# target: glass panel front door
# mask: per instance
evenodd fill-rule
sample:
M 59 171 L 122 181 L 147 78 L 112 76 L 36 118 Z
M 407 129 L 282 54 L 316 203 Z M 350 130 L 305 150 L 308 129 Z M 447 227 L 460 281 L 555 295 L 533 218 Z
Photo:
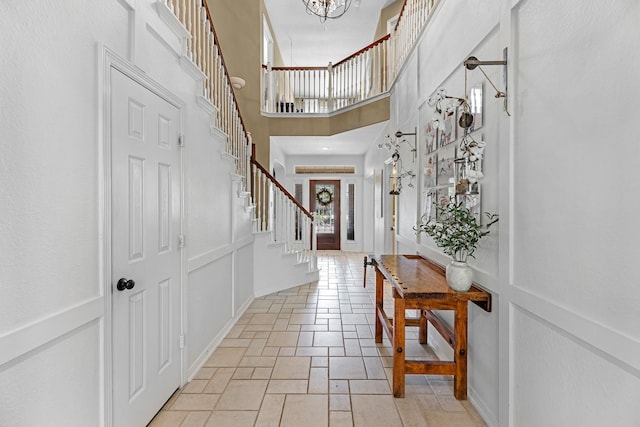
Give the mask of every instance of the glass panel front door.
M 315 213 L 318 241 L 318 249 L 323 250 L 340 250 L 340 181 L 336 180 L 310 180 L 310 204 L 311 210 Z

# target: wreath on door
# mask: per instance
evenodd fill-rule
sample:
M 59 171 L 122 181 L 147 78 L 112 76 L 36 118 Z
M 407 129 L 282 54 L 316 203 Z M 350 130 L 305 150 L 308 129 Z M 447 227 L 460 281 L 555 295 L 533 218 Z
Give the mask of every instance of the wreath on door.
M 317 202 L 322 206 L 326 206 L 332 203 L 333 201 L 333 194 L 325 187 L 323 187 L 317 192 L 316 197 Z

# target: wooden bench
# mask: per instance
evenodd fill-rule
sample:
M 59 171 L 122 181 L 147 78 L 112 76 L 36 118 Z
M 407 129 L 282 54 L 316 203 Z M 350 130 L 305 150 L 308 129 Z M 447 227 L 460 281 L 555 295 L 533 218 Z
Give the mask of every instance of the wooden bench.
M 393 345 L 393 393 L 395 397 L 404 397 L 405 383 L 405 374 L 453 375 L 454 379 L 454 396 L 458 399 L 467 399 L 467 326 L 468 302 L 472 301 L 486 311 L 491 312 L 491 294 L 475 284 L 466 292 L 456 292 L 447 285 L 443 268 L 417 255 L 384 255 L 371 258 L 376 272 L 376 308 L 375 341 L 381 344 L 383 329 Z M 422 361 L 405 359 L 405 326 L 419 326 L 419 342 L 426 345 L 428 321 L 432 324 L 435 328 L 452 347 L 454 351 L 454 361 Z M 394 304 L 394 318 L 388 317 L 383 308 L 384 297 L 384 279 L 392 285 Z M 454 310 L 454 328 L 452 329 L 439 318 L 432 310 Z M 406 318 L 405 313 L 407 309 L 419 310 L 419 318 Z

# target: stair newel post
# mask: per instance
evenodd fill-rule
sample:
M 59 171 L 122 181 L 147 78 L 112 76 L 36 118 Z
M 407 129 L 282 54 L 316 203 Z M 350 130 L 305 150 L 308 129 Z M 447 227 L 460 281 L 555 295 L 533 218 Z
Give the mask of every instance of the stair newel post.
M 261 193 L 260 178 L 261 174 L 255 165 L 254 168 L 254 186 L 255 202 L 256 230 L 257 232 L 261 231 L 261 220 L 262 216 L 261 211 Z
M 298 240 L 298 244 L 302 253 L 302 257 L 303 261 L 307 259 L 308 252 L 307 249 L 307 245 L 305 245 L 304 230 L 307 229 L 306 225 L 306 221 L 307 217 L 302 212 L 299 208 L 298 210 L 298 222 L 296 223 L 298 227 L 296 231 L 298 233 L 296 237 Z
M 272 194 L 274 194 L 274 200 L 273 213 L 274 219 L 273 223 L 274 233 L 273 233 L 277 241 L 284 242 L 283 233 L 283 225 L 284 217 L 283 213 L 284 207 L 284 202 L 282 192 L 276 191 L 276 187 L 271 183 Z M 286 252 L 286 246 L 285 249 Z
M 291 239 L 289 236 L 290 225 L 291 219 L 291 200 L 283 194 L 282 197 L 283 202 L 282 204 L 282 208 L 284 211 L 284 215 L 282 227 L 282 232 L 284 241 L 287 242 L 287 252 L 293 252 L 293 248 L 291 245 Z
M 285 243 L 287 253 L 290 253 L 292 250 L 289 239 L 288 230 L 289 232 L 289 200 L 282 193 L 281 196 L 283 201 L 282 206 L 282 238 Z
M 267 112 L 275 112 L 275 104 L 273 82 L 274 78 L 273 77 L 272 64 L 268 61 L 267 66 L 265 84 L 267 88 Z
M 245 191 L 251 194 L 252 192 L 251 169 L 251 157 L 252 137 L 251 132 L 246 132 L 246 139 L 244 148 L 245 152 L 245 169 L 244 173 L 245 185 Z
M 286 215 L 285 215 L 283 227 L 283 231 L 285 235 L 284 238 L 287 243 L 287 250 L 290 254 L 294 249 L 291 240 L 290 234 L 292 217 L 291 216 L 291 200 L 283 194 L 284 206 L 285 211 Z
M 266 231 L 267 227 L 267 210 L 268 206 L 267 197 L 267 187 L 266 176 L 261 171 L 261 191 L 262 195 L 261 202 L 261 208 L 262 212 L 261 219 L 262 219 L 261 224 L 261 231 Z
M 313 219 L 304 214 L 304 230 L 303 234 L 304 242 L 304 246 L 307 258 L 311 261 L 312 259 L 312 251 L 311 253 L 312 245 L 311 241 L 312 235 L 311 237 L 312 229 L 312 220 Z M 310 268 L 314 267 L 311 264 Z
M 294 242 L 292 238 L 292 233 L 293 213 L 292 215 L 293 208 L 293 204 L 291 200 L 287 198 L 287 209 L 286 232 L 286 238 L 289 252 L 294 252 L 295 250 Z
M 286 201 L 283 193 L 278 190 L 278 197 L 279 203 L 277 213 L 278 219 L 277 223 L 279 227 L 278 233 L 280 241 L 285 242 L 285 251 L 288 249 L 286 243 L 287 243 L 286 238 Z M 276 188 L 273 189 L 276 191 Z
M 304 226 L 303 228 L 304 220 L 304 215 L 302 211 L 298 208 L 296 211 L 297 216 L 296 223 L 296 237 L 298 245 L 302 253 L 303 259 L 306 259 L 306 248 L 304 244 L 303 234 Z
M 312 211 L 311 228 L 311 233 L 312 237 L 311 244 L 312 260 L 311 264 L 313 265 L 313 269 L 317 269 L 317 236 L 316 223 L 315 219 L 316 213 Z
M 282 229 L 283 241 L 286 242 L 286 248 L 288 253 L 292 251 L 289 238 L 289 224 L 290 216 L 289 218 L 290 204 L 290 200 L 286 197 L 284 193 L 281 193 L 282 201 L 283 219 Z
M 266 180 L 266 184 L 268 189 L 267 194 L 268 201 L 267 222 L 267 230 L 271 232 L 272 239 L 275 239 L 274 228 L 275 230 L 275 222 L 277 219 L 275 209 L 277 208 L 276 203 L 277 199 L 274 190 L 274 185 L 270 180 Z
M 332 112 L 335 108 L 333 100 L 333 85 L 334 81 L 333 76 L 333 66 L 331 62 L 330 61 L 327 68 L 328 78 L 328 85 L 327 104 L 328 112 Z
M 257 192 L 258 188 L 256 184 L 257 173 L 257 169 L 255 165 L 251 165 L 252 174 L 252 178 L 251 180 L 252 184 L 251 189 L 251 202 L 254 207 L 253 213 L 254 221 L 254 232 L 258 232 L 259 215 L 258 211 L 257 198 Z
M 306 215 L 300 210 L 298 210 L 298 235 L 296 236 L 300 241 L 300 247 L 302 252 L 303 260 L 307 260 L 309 253 L 307 246 L 307 242 L 309 241 L 307 230 L 308 219 Z
M 294 208 L 293 235 L 294 242 L 296 246 L 296 250 L 298 251 L 298 258 L 301 262 L 301 256 L 304 254 L 302 253 L 304 248 L 300 245 L 299 233 L 300 215 L 300 210 L 296 205 Z

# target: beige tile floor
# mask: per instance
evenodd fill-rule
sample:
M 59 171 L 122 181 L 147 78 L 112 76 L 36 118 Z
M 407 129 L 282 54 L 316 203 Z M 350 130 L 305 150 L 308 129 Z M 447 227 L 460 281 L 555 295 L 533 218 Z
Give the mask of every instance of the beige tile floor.
M 397 399 L 391 395 L 392 362 L 390 342 L 385 337 L 382 344 L 375 344 L 373 333 L 375 288 L 374 273 L 371 268 L 367 273 L 367 289 L 363 288 L 363 254 L 325 251 L 319 253 L 320 281 L 256 299 L 242 316 L 194 379 L 172 397 L 151 423 L 151 427 L 272 426 L 294 427 L 337 426 L 486 426 L 468 401 L 459 401 L 453 398 L 452 377 L 415 375 L 407 376 L 405 398 Z M 437 358 L 428 346 L 417 343 L 417 328 L 407 328 L 407 358 L 432 359 Z

